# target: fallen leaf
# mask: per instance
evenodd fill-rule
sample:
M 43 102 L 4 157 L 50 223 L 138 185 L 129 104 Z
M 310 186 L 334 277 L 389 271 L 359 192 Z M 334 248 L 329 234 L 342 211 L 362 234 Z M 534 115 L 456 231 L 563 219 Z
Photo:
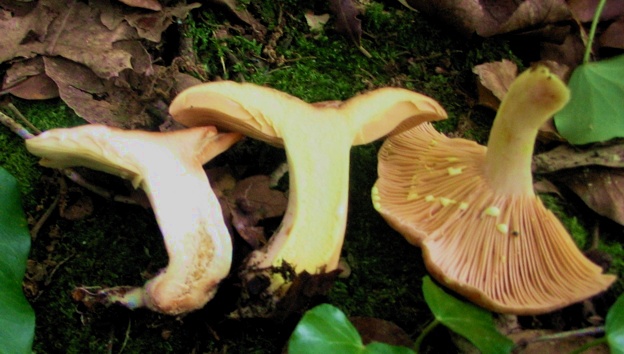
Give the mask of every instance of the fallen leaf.
M 436 1 L 418 0 L 407 0 L 409 6 L 416 9 L 429 17 L 437 18 L 455 28 L 468 38 L 474 34 L 484 37 L 513 32 L 517 34 L 523 31 L 531 31 L 535 36 L 537 28 L 546 29 L 543 34 L 553 34 L 560 35 L 558 31 L 552 32 L 552 25 L 572 18 L 565 0 L 530 0 L 524 1 L 506 0 L 502 1 L 490 0 L 465 0 L 461 1 L 451 0 Z
M 155 11 L 159 11 L 163 9 L 160 3 L 156 0 L 118 0 L 121 2 L 129 6 L 147 9 Z
M 518 70 L 517 65 L 509 60 L 505 59 L 501 61 L 486 63 L 475 66 L 472 71 L 479 77 L 479 91 L 479 100 L 481 104 L 496 110 L 501 101 L 507 92 L 510 85 L 516 77 Z
M 24 99 L 43 100 L 58 97 L 59 95 L 57 85 L 45 73 L 42 59 L 39 57 L 16 62 L 7 70 L 4 78 L 1 93 L 9 93 L 13 95 Z
M 576 194 L 593 210 L 600 215 L 607 217 L 624 226 L 624 169 L 592 166 L 591 168 L 581 168 L 573 170 L 569 170 L 556 177 Z
M 565 144 L 560 145 L 550 151 L 538 154 L 533 157 L 533 172 L 538 173 L 550 173 L 565 169 L 594 165 L 609 167 L 624 167 L 624 145 L 620 142 L 607 145 L 598 145 L 587 148 L 580 148 Z
M 64 102 L 75 111 L 77 115 L 92 123 L 96 123 L 125 128 L 149 128 L 155 125 L 154 118 L 145 112 L 146 103 L 139 99 L 138 95 L 130 89 L 113 86 L 112 81 L 99 78 L 94 72 L 84 66 L 66 59 L 60 58 L 45 57 L 44 61 L 47 75 L 58 85 L 60 95 Z
M 303 14 L 309 27 L 311 32 L 320 32 L 323 30 L 324 26 L 328 21 L 330 17 L 330 14 L 315 15 L 313 11 L 308 10 Z
M 128 24 L 134 28 L 135 28 L 141 38 L 144 38 L 157 43 L 161 41 L 161 36 L 165 29 L 169 27 L 173 22 L 173 18 L 185 18 L 192 9 L 200 7 L 202 4 L 196 3 L 186 5 L 182 4 L 171 7 L 166 7 L 161 11 L 152 13 L 136 12 L 127 13 L 124 17 Z
M 519 346 L 514 349 L 514 353 L 538 353 L 561 354 L 573 352 L 596 338 L 589 336 L 572 336 L 556 340 L 546 341 L 530 341 L 537 338 L 549 335 L 553 335 L 557 333 L 556 331 L 539 329 L 529 329 L 507 335 Z M 586 354 L 606 354 L 610 353 L 608 345 L 603 343 L 599 345 L 590 347 L 582 352 Z
M 413 347 L 414 344 L 409 335 L 400 327 L 393 322 L 392 322 L 378 318 L 353 316 L 348 318 L 357 330 L 362 338 L 362 341 L 365 345 L 374 341 L 398 346 Z
M 241 7 L 241 4 L 236 0 L 211 0 L 211 2 L 217 4 L 222 5 L 226 7 L 240 20 L 252 27 L 254 33 L 258 38 L 259 40 L 263 40 L 267 32 L 266 27 L 253 17 L 245 8 Z
M 229 208 L 232 215 L 232 224 L 242 238 L 250 244 L 255 249 L 263 245 L 266 241 L 263 228 L 256 226 L 260 220 L 280 216 L 284 214 L 287 204 L 287 197 L 283 192 L 276 190 L 270 188 L 270 180 L 269 176 L 261 175 L 256 175 L 242 180 L 237 183 L 233 190 L 226 194 L 226 197 L 229 202 Z
M 351 39 L 357 46 L 361 46 L 361 38 L 362 34 L 361 21 L 358 17 L 360 12 L 355 6 L 353 0 L 331 0 L 329 3 L 329 7 L 333 14 L 335 19 L 335 25 L 336 31 Z
M 624 15 L 616 21 L 610 24 L 608 28 L 600 35 L 599 40 L 599 44 L 603 47 L 608 47 L 613 48 L 624 49 Z
M 592 21 L 598 4 L 601 0 L 568 0 L 568 5 L 575 18 L 582 22 L 590 22 Z M 604 5 L 600 18 L 601 21 L 611 21 L 624 14 L 624 0 L 608 0 Z

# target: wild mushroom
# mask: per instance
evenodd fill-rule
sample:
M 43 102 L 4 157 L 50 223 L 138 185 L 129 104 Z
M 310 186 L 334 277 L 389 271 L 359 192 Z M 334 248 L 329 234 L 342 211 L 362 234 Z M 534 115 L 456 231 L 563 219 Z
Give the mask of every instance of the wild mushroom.
M 258 299 L 267 299 L 258 305 L 250 305 L 249 313 L 242 312 L 241 316 L 267 316 L 272 314 L 275 305 L 284 295 L 295 277 L 303 273 L 318 274 L 335 270 L 338 264 L 346 226 L 349 179 L 349 152 L 352 145 L 365 144 L 392 132 L 400 122 L 405 129 L 425 121 L 446 118 L 444 110 L 432 99 L 409 90 L 394 88 L 383 88 L 360 95 L 343 102 L 327 105 L 312 105 L 290 95 L 270 88 L 249 84 L 221 81 L 191 87 L 176 97 L 169 108 L 174 119 L 187 126 L 211 125 L 240 132 L 272 144 L 285 147 L 289 168 L 289 200 L 286 212 L 278 231 L 272 236 L 266 246 L 251 253 L 241 274 L 246 289 L 252 284 L 265 284 L 256 290 Z
M 140 187 L 145 191 L 150 201 L 164 239 L 169 258 L 168 266 L 146 283 L 143 288 L 133 288 L 111 293 L 110 297 L 131 308 L 146 306 L 151 310 L 173 315 L 189 312 L 203 307 L 215 294 L 218 284 L 230 272 L 232 249 L 231 239 L 224 222 L 219 203 L 211 188 L 202 165 L 224 151 L 241 138 L 240 133 L 217 134 L 215 127 L 203 127 L 163 133 L 139 131 L 129 131 L 98 125 L 86 125 L 74 128 L 49 130 L 25 142 L 30 153 L 43 158 L 40 163 L 48 167 L 61 168 L 80 165 L 112 174 L 130 180 L 135 188 Z
M 569 92 L 565 85 L 544 66 L 539 65 L 524 72 L 513 82 L 499 109 L 491 131 L 487 148 L 469 140 L 448 138 L 426 123 L 388 138 L 379 151 L 378 180 L 373 188 L 373 204 L 389 224 L 405 236 L 409 242 L 422 247 L 427 268 L 441 283 L 480 305 L 493 311 L 515 314 L 536 314 L 548 312 L 585 299 L 605 290 L 615 279 L 615 275 L 602 275 L 602 269 L 583 256 L 563 226 L 534 193 L 532 185 L 531 159 L 538 128 L 569 100 Z

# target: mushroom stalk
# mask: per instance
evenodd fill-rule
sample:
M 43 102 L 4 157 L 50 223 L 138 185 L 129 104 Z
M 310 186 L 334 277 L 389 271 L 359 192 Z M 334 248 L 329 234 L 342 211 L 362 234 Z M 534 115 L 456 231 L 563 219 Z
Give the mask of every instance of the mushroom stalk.
M 539 128 L 568 102 L 570 94 L 564 83 L 553 77 L 549 70 L 543 66 L 529 68 L 531 74 L 520 75 L 512 84 L 509 89 L 509 96 L 503 100 L 495 118 L 489 137 L 484 169 L 485 178 L 497 192 L 506 195 L 533 195 L 531 165 L 535 142 Z
M 424 121 L 446 119 L 446 113 L 436 102 L 425 96 L 403 89 L 389 88 L 379 89 L 339 103 L 312 105 L 282 92 L 261 86 L 224 81 L 195 86 L 181 93 L 171 104 L 170 111 L 175 120 L 187 126 L 212 125 L 241 132 L 274 145 L 285 147 L 289 166 L 290 189 L 287 210 L 278 231 L 272 236 L 266 246 L 251 253 L 241 274 L 243 281 L 244 297 L 250 304 L 238 312 L 242 316 L 271 316 L 282 298 L 286 295 L 295 278 L 304 272 L 315 274 L 331 272 L 337 268 L 346 226 L 349 179 L 349 152 L 352 145 L 368 143 L 389 133 L 400 125 L 400 129 L 407 129 Z
M 218 284 L 230 271 L 232 248 L 230 236 L 225 225 L 219 203 L 211 188 L 202 165 L 234 144 L 242 136 L 234 133 L 219 135 L 213 127 L 197 128 L 165 133 L 129 131 L 98 125 L 86 125 L 80 127 L 65 129 L 53 129 L 26 141 L 27 148 L 32 153 L 43 158 L 40 164 L 50 167 L 61 168 L 80 165 L 113 174 L 131 180 L 134 187 L 141 187 L 148 196 L 163 236 L 169 259 L 168 266 L 141 288 L 120 287 L 101 291 L 112 301 L 121 303 L 131 308 L 146 307 L 162 313 L 175 315 L 192 311 L 203 307 L 215 294 Z

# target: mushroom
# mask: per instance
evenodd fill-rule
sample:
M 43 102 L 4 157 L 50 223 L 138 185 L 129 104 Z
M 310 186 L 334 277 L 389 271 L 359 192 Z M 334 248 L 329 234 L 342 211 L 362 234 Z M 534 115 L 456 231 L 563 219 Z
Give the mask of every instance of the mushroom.
M 285 148 L 289 167 L 289 200 L 284 217 L 279 228 L 264 247 L 251 253 L 246 260 L 241 276 L 246 290 L 264 284 L 250 291 L 257 295 L 260 304 L 249 305 L 249 311 L 240 311 L 241 316 L 271 316 L 277 303 L 286 293 L 294 278 L 303 273 L 316 274 L 331 272 L 337 268 L 346 226 L 349 179 L 349 152 L 352 145 L 366 144 L 391 132 L 401 123 L 401 129 L 406 129 L 424 121 L 444 119 L 447 113 L 431 98 L 408 90 L 396 88 L 383 88 L 359 95 L 344 102 L 333 102 L 329 104 L 309 104 L 297 98 L 277 90 L 252 84 L 241 84 L 229 81 L 207 83 L 189 88 L 176 97 L 170 107 L 170 112 L 175 120 L 187 126 L 211 125 L 240 132 L 273 145 Z
M 189 312 L 203 307 L 215 294 L 219 283 L 229 272 L 231 264 L 232 248 L 230 236 L 225 225 L 219 203 L 211 188 L 202 165 L 227 149 L 241 138 L 240 133 L 217 134 L 215 127 L 203 127 L 162 133 L 120 129 L 99 125 L 85 125 L 80 127 L 49 130 L 26 141 L 27 149 L 33 154 L 43 158 L 40 163 L 44 166 L 58 168 L 73 166 L 83 166 L 109 173 L 130 180 L 135 188 L 140 187 L 146 192 L 162 233 L 169 258 L 168 266 L 146 283 L 143 288 L 132 288 L 120 287 L 123 291 L 102 292 L 130 308 L 145 307 L 158 312 L 173 315 Z
M 569 92 L 564 83 L 544 66 L 538 65 L 527 70 L 515 79 L 501 104 L 492 127 L 487 148 L 469 140 L 448 138 L 426 123 L 387 138 L 379 152 L 378 179 L 372 192 L 373 204 L 383 217 L 412 244 L 422 247 L 424 260 L 429 271 L 441 283 L 485 308 L 498 312 L 523 315 L 546 313 L 592 296 L 607 289 L 616 278 L 602 273 L 602 269 L 586 258 L 576 246 L 564 227 L 551 211 L 546 209 L 532 188 L 531 159 L 538 128 L 569 101 Z

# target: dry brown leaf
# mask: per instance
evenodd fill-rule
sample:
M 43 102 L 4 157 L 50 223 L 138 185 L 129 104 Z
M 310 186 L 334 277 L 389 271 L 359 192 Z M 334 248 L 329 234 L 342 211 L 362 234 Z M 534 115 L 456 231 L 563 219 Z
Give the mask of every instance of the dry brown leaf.
M 147 9 L 155 11 L 159 11 L 163 9 L 160 3 L 156 0 L 118 0 L 121 2 L 129 6 Z
M 551 35 L 560 35 L 559 31 L 552 31 L 553 25 L 563 21 L 569 20 L 571 16 L 565 0 L 529 0 L 525 1 L 505 0 L 464 0 L 460 1 L 452 0 L 431 1 L 425 0 L 407 0 L 409 5 L 427 15 L 441 20 L 468 37 L 475 33 L 480 36 L 485 37 L 512 32 L 517 33 L 524 31 L 529 31 L 537 35 L 536 29 L 546 29 L 542 34 Z
M 590 168 L 580 168 L 560 174 L 557 178 L 568 187 L 584 201 L 592 210 L 601 215 L 611 219 L 619 224 L 624 225 L 624 169 L 593 166 Z
M 568 5 L 575 18 L 582 22 L 591 22 L 593 18 L 597 6 L 600 1 L 598 0 L 568 0 Z M 605 4 L 601 14 L 600 21 L 611 21 L 620 16 L 624 15 L 624 0 L 608 0 Z
M 599 40 L 599 44 L 603 47 L 608 47 L 613 48 L 624 49 L 624 15 L 616 21 L 610 24 L 608 28 L 600 35 Z
M 58 89 L 56 85 L 45 73 L 42 59 L 38 56 L 37 58 L 29 59 L 14 63 L 7 71 L 3 80 L 1 93 L 9 93 L 13 95 L 24 99 L 43 100 L 58 97 Z
M 510 85 L 516 77 L 518 70 L 517 65 L 509 60 L 505 59 L 501 61 L 486 63 L 478 65 L 473 68 L 473 72 L 479 77 L 478 85 L 479 99 L 479 103 L 496 110 L 507 92 Z
M 414 344 L 409 335 L 400 327 L 393 322 L 373 317 L 361 317 L 355 316 L 349 318 L 353 325 L 355 327 L 362 338 L 362 342 L 366 345 L 374 341 L 397 346 L 412 347 Z
M 566 144 L 558 146 L 550 151 L 533 156 L 533 171 L 536 173 L 549 173 L 561 170 L 592 165 L 596 165 L 610 167 L 624 167 L 624 145 L 616 143 L 604 146 L 593 146 L 590 148 L 584 149 Z
M 361 38 L 362 34 L 361 21 L 358 17 L 360 12 L 356 7 L 353 0 L 331 0 L 329 3 L 329 7 L 333 14 L 335 19 L 335 25 L 336 31 L 351 39 L 357 46 L 361 46 Z
M 139 100 L 136 93 L 129 89 L 113 86 L 112 80 L 103 80 L 87 67 L 63 58 L 44 57 L 44 61 L 47 75 L 58 85 L 61 98 L 81 117 L 91 123 L 97 123 L 124 128 L 151 127 L 155 125 L 154 118 L 145 112 L 146 102 Z
M 231 13 L 235 15 L 238 19 L 251 26 L 258 39 L 262 40 L 267 32 L 267 28 L 263 25 L 250 14 L 246 9 L 242 8 L 237 0 L 211 0 L 211 2 L 217 4 L 222 5 L 228 8 Z
M 161 11 L 152 13 L 136 12 L 127 13 L 124 17 L 128 24 L 134 28 L 135 28 L 141 38 L 147 39 L 153 42 L 160 42 L 162 33 L 172 24 L 174 18 L 185 18 L 192 9 L 200 7 L 202 4 L 196 3 L 186 5 L 182 4 L 171 7 L 166 7 Z

